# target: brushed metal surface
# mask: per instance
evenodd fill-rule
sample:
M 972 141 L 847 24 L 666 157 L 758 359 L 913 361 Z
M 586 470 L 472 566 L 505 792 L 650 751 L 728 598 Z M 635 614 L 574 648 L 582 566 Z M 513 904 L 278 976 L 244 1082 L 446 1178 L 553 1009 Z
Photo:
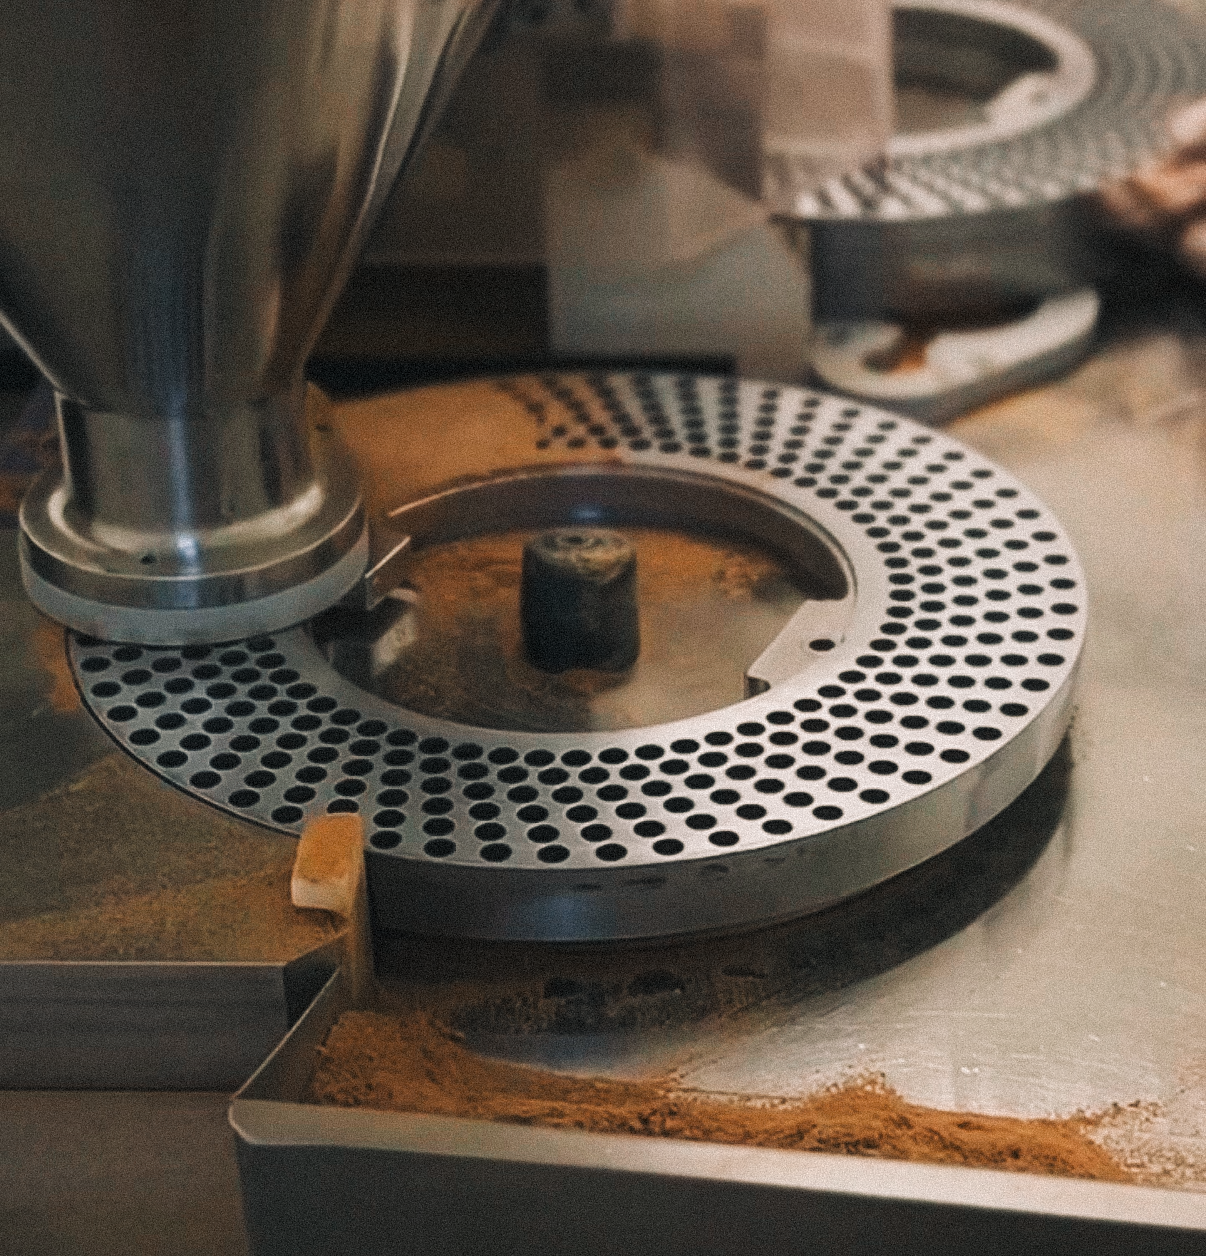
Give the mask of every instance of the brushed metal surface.
M 406 1233 L 408 1252 L 608 1256 L 619 1253 L 739 1255 L 755 1244 L 775 1252 L 797 1250 L 806 1233 L 808 1251 L 843 1254 L 855 1246 L 890 1245 L 895 1252 L 930 1254 L 1088 1251 L 1120 1254 L 1198 1252 L 1206 1240 L 1206 1197 L 1136 1186 L 1084 1182 L 973 1169 L 698 1143 L 630 1135 L 606 1135 L 441 1117 L 331 1108 L 300 1102 L 315 1065 L 315 1048 L 347 1002 L 342 973 L 337 972 L 287 1038 L 234 1098 L 229 1117 L 236 1136 L 245 1217 L 252 1251 L 259 1256 L 330 1252 L 352 1236 L 358 1252 L 394 1252 L 399 1234 Z
M 264 962 L 78 961 L 0 961 L 0 1033 L 5 1047 L 0 1063 L 0 1089 L 233 1090 L 256 1068 L 303 1012 L 334 971 L 341 950 L 331 943 L 285 961 Z
M 45 962 L 0 962 L 0 1036 L 5 1044 L 0 1064 L 0 1088 L 226 1090 L 238 1084 L 289 1027 L 284 964 Z

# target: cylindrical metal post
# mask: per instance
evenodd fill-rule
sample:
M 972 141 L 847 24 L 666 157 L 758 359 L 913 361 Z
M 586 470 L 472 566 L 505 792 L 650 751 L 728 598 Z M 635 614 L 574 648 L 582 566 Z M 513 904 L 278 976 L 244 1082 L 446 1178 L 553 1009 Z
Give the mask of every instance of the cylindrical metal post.
M 525 545 L 521 585 L 521 609 L 525 650 L 533 666 L 557 674 L 575 667 L 619 672 L 633 665 L 639 653 L 639 620 L 636 593 L 636 555 L 630 542 L 616 533 L 590 528 L 560 528 L 543 533 Z

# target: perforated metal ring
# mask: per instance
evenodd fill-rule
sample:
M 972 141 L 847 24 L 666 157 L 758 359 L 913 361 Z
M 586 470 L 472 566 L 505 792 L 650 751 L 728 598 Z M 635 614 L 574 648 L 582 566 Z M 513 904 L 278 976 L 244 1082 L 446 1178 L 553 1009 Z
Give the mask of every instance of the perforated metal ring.
M 801 669 L 745 702 L 673 723 L 621 732 L 540 734 L 487 730 L 414 715 L 361 690 L 333 670 L 305 628 L 221 646 L 151 649 L 70 638 L 70 657 L 86 702 L 116 741 L 166 780 L 220 808 L 293 833 L 313 814 L 355 810 L 367 820 L 373 907 L 379 923 L 409 931 L 483 937 L 573 940 L 650 936 L 745 926 L 818 909 L 924 860 L 982 825 L 1028 785 L 1065 735 L 1085 620 L 1084 576 L 1066 535 L 1046 507 L 1006 472 L 956 441 L 892 414 L 812 391 L 724 379 L 668 375 L 559 375 L 499 381 L 528 407 L 532 448 L 607 450 L 613 469 L 719 482 L 827 539 L 852 576 L 849 612 L 831 650 L 803 652 Z
M 946 315 L 1038 297 L 1096 282 L 1108 260 L 1106 228 L 1089 195 L 1104 183 L 1130 173 L 1169 146 L 1166 119 L 1170 107 L 1206 93 L 1206 29 L 1162 0 L 1026 0 L 896 0 L 898 59 L 910 24 L 929 24 L 936 48 L 921 61 L 932 78 L 959 78 L 961 37 L 971 51 L 997 42 L 1006 61 L 1017 44 L 1022 69 L 1031 61 L 1043 71 L 1021 76 L 979 123 L 893 137 L 885 160 L 812 188 L 807 163 L 787 152 L 768 156 L 767 195 L 778 213 L 809 226 L 818 317 L 824 320 L 883 316 Z

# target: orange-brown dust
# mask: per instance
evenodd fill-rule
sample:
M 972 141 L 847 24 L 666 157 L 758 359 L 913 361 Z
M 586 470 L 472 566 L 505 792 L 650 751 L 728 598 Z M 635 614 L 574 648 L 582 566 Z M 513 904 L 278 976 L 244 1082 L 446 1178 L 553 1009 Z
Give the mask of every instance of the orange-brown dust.
M 908 1103 L 878 1079 L 863 1079 L 798 1100 L 725 1098 L 685 1090 L 674 1076 L 638 1081 L 574 1077 L 489 1059 L 474 1053 L 424 1011 L 397 1016 L 371 1011 L 346 1012 L 334 1026 L 322 1050 L 309 1098 L 320 1104 L 464 1117 L 597 1132 L 649 1135 L 708 1142 L 952 1164 L 1102 1180 L 1126 1181 L 1130 1174 L 1089 1137 L 1093 1118 L 1026 1119 L 941 1111 Z
M 433 545 L 412 556 L 406 578 L 420 594 L 411 641 L 389 668 L 373 672 L 372 687 L 408 710 L 480 726 L 538 731 L 622 728 L 659 723 L 727 705 L 745 696 L 745 668 L 790 620 L 806 592 L 783 562 L 743 541 L 691 536 L 668 529 L 629 527 L 622 529 L 637 551 L 641 652 L 636 668 L 618 674 L 576 669 L 552 676 L 527 662 L 521 638 L 520 591 L 523 547 L 535 532 L 518 529 Z
M 46 619 L 40 619 L 31 637 L 31 642 L 35 656 L 50 683 L 47 699 L 54 712 L 69 713 L 79 709 L 81 704 L 68 661 L 64 640 L 64 631 L 62 627 Z

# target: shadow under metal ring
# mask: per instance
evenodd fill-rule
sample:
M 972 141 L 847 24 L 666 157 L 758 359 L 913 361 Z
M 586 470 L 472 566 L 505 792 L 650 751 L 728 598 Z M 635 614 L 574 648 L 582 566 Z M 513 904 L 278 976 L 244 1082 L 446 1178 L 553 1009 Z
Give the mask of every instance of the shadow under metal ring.
M 745 927 L 819 910 L 923 861 L 979 828 L 1033 781 L 1067 730 L 1085 619 L 1084 577 L 1068 539 L 1051 512 L 1013 477 L 964 445 L 896 415 L 812 390 L 670 374 L 524 376 L 498 382 L 527 405 L 533 449 L 606 452 L 607 462 L 534 471 L 517 499 L 557 503 L 570 521 L 608 517 L 618 499 L 660 502 L 667 518 L 754 535 L 828 574 L 829 643 L 793 639 L 791 622 L 779 637 L 764 691 L 732 706 L 666 724 L 617 732 L 545 734 L 496 731 L 416 715 L 369 694 L 335 672 L 305 627 L 218 647 L 119 647 L 72 635 L 68 651 L 87 705 L 120 745 L 174 785 L 232 813 L 293 833 L 312 815 L 349 810 L 365 816 L 373 909 L 379 925 L 423 934 L 566 941 L 636 938 Z M 432 537 L 493 525 L 473 494 L 502 492 L 488 483 L 419 504 L 410 523 Z

